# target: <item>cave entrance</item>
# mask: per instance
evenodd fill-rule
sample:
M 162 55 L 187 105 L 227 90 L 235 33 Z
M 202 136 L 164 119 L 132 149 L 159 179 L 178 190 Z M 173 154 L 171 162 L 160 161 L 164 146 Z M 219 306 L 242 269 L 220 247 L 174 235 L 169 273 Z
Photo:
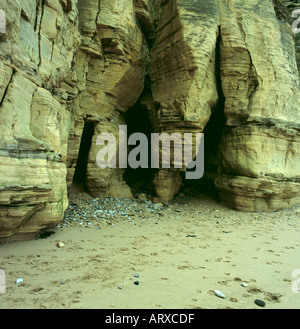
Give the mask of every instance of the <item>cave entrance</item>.
M 128 136 L 129 136 L 135 133 L 142 133 L 147 136 L 148 144 L 148 168 L 141 168 L 133 169 L 128 166 L 124 174 L 124 179 L 134 195 L 138 193 L 142 193 L 153 196 L 155 195 L 153 182 L 156 170 L 158 169 L 151 169 L 151 135 L 154 131 L 149 115 L 149 112 L 146 106 L 142 105 L 138 102 L 133 107 L 126 112 L 125 117 L 127 128 Z M 130 147 L 134 148 L 139 145 Z
M 95 123 L 86 121 L 84 125 L 78 156 L 72 183 L 72 191 L 77 192 L 88 192 L 87 187 L 87 170 L 88 158 L 92 143 L 92 139 L 94 135 L 95 129 Z
M 199 180 L 185 180 L 185 174 L 182 175 L 183 181 L 181 192 L 188 195 L 194 195 L 205 194 L 218 200 L 218 193 L 215 187 L 213 180 L 218 171 L 219 163 L 218 155 L 219 153 L 219 147 L 226 122 L 226 117 L 224 112 L 225 108 L 225 98 L 222 87 L 221 70 L 221 34 L 219 29 L 219 34 L 216 45 L 215 62 L 215 66 L 216 86 L 218 94 L 218 102 L 212 110 L 211 116 L 203 132 L 205 139 L 204 162 L 205 167 L 204 176 Z

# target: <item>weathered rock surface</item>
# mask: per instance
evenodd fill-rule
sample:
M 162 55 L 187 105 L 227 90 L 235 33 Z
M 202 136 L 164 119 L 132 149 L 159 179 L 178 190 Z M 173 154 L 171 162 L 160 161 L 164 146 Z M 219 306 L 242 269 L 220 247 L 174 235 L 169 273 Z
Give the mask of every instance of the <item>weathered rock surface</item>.
M 221 2 L 221 75 L 223 92 L 226 99 L 224 112 L 227 120 L 220 146 L 220 174 L 215 181 L 218 190 L 226 203 L 240 210 L 272 210 L 290 206 L 299 201 L 300 148 L 299 121 L 300 123 L 299 81 L 292 36 L 289 25 L 284 22 L 279 22 L 275 15 L 272 2 L 261 3 L 252 1 L 242 4 L 238 1 Z M 252 19 L 247 19 L 250 11 Z
M 65 1 L 1 1 L 1 8 L 6 12 L 6 40 L 0 43 L 0 70 L 1 74 L 0 109 L 1 124 L 0 141 L 0 165 L 1 169 L 0 188 L 0 240 L 33 238 L 38 231 L 44 228 L 55 224 L 62 219 L 67 206 L 66 165 L 68 137 L 71 125 L 71 115 L 67 108 L 66 100 L 59 95 L 60 87 L 71 68 L 74 54 L 77 50 L 80 41 L 77 26 L 77 8 L 74 3 L 68 7 Z
M 84 172 L 80 182 L 93 197 L 131 198 L 133 194 L 123 178 L 124 169 L 99 169 L 97 165 L 97 136 L 103 132 L 112 134 L 118 138 L 120 124 L 125 124 L 125 113 L 137 103 L 148 110 L 154 131 L 171 133 L 201 133 L 210 125 L 210 137 L 216 134 L 222 136 L 221 141 L 215 145 L 214 158 L 210 159 L 219 170 L 210 173 L 222 200 L 235 209 L 249 211 L 272 210 L 288 207 L 300 202 L 300 127 L 299 46 L 299 36 L 293 35 L 291 14 L 297 5 L 295 1 L 271 0 L 266 1 L 218 0 L 209 2 L 202 0 L 52 0 L 13 1 L 1 0 L 0 7 L 6 14 L 6 33 L 0 36 L 0 241 L 16 240 L 32 238 L 41 230 L 61 222 L 68 205 L 68 189 L 75 188 L 79 170 Z M 180 188 L 182 176 L 172 162 L 170 170 L 162 169 L 158 171 L 153 182 L 159 199 L 165 201 L 172 199 Z M 226 123 L 220 125 L 213 117 L 226 118 Z
M 157 35 L 151 53 L 151 62 L 149 70 L 151 81 L 151 88 L 156 116 L 156 127 L 157 132 L 178 133 L 198 133 L 203 132 L 205 126 L 209 120 L 211 113 L 211 108 L 216 105 L 218 98 L 215 75 L 215 53 L 219 22 L 219 10 L 217 2 L 208 3 L 204 1 L 164 1 L 161 6 L 157 27 Z M 180 187 L 179 177 L 177 171 L 168 171 L 168 177 L 164 183 L 165 172 L 157 174 L 154 182 L 158 196 L 165 201 L 171 200 Z M 175 164 L 171 163 L 171 168 Z
M 286 20 L 288 9 L 283 2 L 275 5 L 271 1 L 261 4 L 257 1 L 221 1 L 208 4 L 204 1 L 166 1 L 161 7 L 156 39 L 151 54 L 150 74 L 153 99 L 155 106 L 151 108 L 157 112 L 156 125 L 158 131 L 179 132 L 186 128 L 191 132 L 203 132 L 214 108 L 219 111 L 218 107 L 221 97 L 225 97 L 224 112 L 226 120 L 218 158 L 219 169 L 215 179 L 215 184 L 224 202 L 239 210 L 273 210 L 291 205 L 299 201 L 299 124 L 300 120 L 299 103 L 299 82 L 291 29 Z M 155 181 L 157 193 L 164 200 L 168 200 L 178 190 L 171 184 L 167 193 L 167 183 L 157 177 Z M 217 70 L 220 69 L 222 96 L 216 84 Z M 218 43 L 220 48 L 220 58 L 216 58 Z M 265 189 L 266 181 L 269 187 Z
M 95 122 L 94 133 L 87 165 L 87 187 L 90 194 L 99 197 L 106 197 L 110 195 L 114 197 L 132 197 L 130 189 L 123 180 L 123 174 L 124 170 L 114 169 L 99 170 L 96 161 L 97 153 L 100 149 L 96 144 L 97 136 L 102 133 L 110 133 L 118 138 L 119 125 L 125 122 L 121 114 L 135 104 L 143 89 L 148 52 L 148 48 L 144 36 L 136 19 L 135 9 L 133 1 L 97 1 L 91 0 L 89 1 L 79 1 L 79 26 L 81 33 L 82 42 L 74 61 L 74 69 L 79 79 L 77 86 L 80 91 L 75 99 L 72 111 L 75 117 L 74 132 L 75 138 L 70 139 L 68 159 L 69 177 L 68 184 L 72 184 L 72 179 L 75 168 L 84 122 Z

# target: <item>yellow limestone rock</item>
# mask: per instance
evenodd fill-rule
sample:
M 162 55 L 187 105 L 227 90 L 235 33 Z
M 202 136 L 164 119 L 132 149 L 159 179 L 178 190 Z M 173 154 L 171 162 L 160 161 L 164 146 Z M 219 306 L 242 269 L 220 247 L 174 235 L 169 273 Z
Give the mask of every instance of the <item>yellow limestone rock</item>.
M 215 179 L 216 186 L 225 203 L 237 209 L 253 211 L 272 210 L 288 207 L 299 202 L 300 194 L 300 160 L 299 156 L 300 146 L 300 111 L 300 91 L 297 67 L 295 57 L 293 37 L 289 25 L 277 20 L 272 2 L 260 2 L 252 0 L 247 2 L 239 1 L 220 1 L 221 15 L 221 71 L 222 87 L 225 98 L 225 114 L 227 119 L 220 147 L 220 153 L 219 176 Z

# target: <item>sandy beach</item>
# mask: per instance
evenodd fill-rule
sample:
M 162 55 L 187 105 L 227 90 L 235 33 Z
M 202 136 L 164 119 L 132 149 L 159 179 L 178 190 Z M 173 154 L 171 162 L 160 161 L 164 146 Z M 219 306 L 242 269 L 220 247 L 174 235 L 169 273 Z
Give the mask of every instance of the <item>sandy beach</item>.
M 172 204 L 162 207 L 158 210 L 148 211 L 137 210 L 136 214 L 125 220 L 98 221 L 96 217 L 86 218 L 86 222 L 63 223 L 54 229 L 55 233 L 47 238 L 31 241 L 2 244 L 0 248 L 1 261 L 0 267 L 6 273 L 6 293 L 0 294 L 0 309 L 7 309 L 197 309 L 260 309 L 254 302 L 257 298 L 266 302 L 264 309 L 300 308 L 300 295 L 293 292 L 292 287 L 298 286 L 291 273 L 300 268 L 300 207 L 271 213 L 242 213 L 228 208 L 208 197 L 204 196 L 200 198 L 182 197 Z M 216 296 L 213 290 L 219 290 L 227 297 L 223 299 Z M 23 278 L 23 284 L 16 285 L 17 278 Z M 137 203 L 135 207 L 145 207 L 144 203 Z M 64 244 L 58 247 L 59 242 Z

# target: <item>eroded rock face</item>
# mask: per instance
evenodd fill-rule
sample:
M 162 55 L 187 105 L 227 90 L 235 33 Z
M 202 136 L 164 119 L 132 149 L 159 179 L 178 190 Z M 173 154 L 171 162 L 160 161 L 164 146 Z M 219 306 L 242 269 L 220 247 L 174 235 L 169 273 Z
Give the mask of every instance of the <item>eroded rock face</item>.
M 6 34 L 0 43 L 0 74 L 1 78 L 0 95 L 0 116 L 1 120 L 0 141 L 0 165 L 1 169 L 0 182 L 0 240 L 33 238 L 37 232 L 48 226 L 54 225 L 62 219 L 67 206 L 66 165 L 68 139 L 71 126 L 71 114 L 67 108 L 67 91 L 60 87 L 71 69 L 73 57 L 80 43 L 80 38 L 77 27 L 77 6 L 69 1 L 46 1 L 1 1 L 1 8 L 6 12 Z
M 14 1 L 2 0 L 0 6 L 6 13 L 6 32 L 0 39 L 0 241 L 32 238 L 43 229 L 60 223 L 68 204 L 67 188 L 73 187 L 79 166 L 78 159 L 85 150 L 84 185 L 90 194 L 99 197 L 133 197 L 130 188 L 123 179 L 124 169 L 98 169 L 96 160 L 99 149 L 96 142 L 98 134 L 111 133 L 118 139 L 119 125 L 125 123 L 125 113 L 138 102 L 148 110 L 154 131 L 172 133 L 202 133 L 209 125 L 214 136 L 214 122 L 210 120 L 219 112 L 226 120 L 222 127 L 221 141 L 212 160 L 219 169 L 211 174 L 223 201 L 234 208 L 247 211 L 276 210 L 300 202 L 299 154 L 300 150 L 299 73 L 297 67 L 300 52 L 295 52 L 295 43 L 291 28 L 291 13 L 295 8 L 294 1 L 222 0 L 217 1 L 195 0 L 50 0 Z M 157 197 L 162 201 L 171 200 L 181 185 L 180 170 L 159 170 L 154 180 Z
M 299 133 L 300 112 L 299 93 L 299 81 L 292 36 L 289 25 L 284 22 L 279 22 L 274 13 L 274 8 L 271 2 L 259 3 L 255 1 L 244 3 L 237 1 L 221 2 L 221 71 L 222 87 L 225 98 L 225 115 L 227 120 L 220 146 L 220 174 L 215 180 L 216 186 L 225 202 L 236 209 L 254 211 L 271 210 L 291 206 L 299 201 L 300 138 Z
M 132 197 L 130 189 L 123 180 L 123 170 L 115 169 L 99 170 L 96 161 L 97 153 L 100 148 L 96 144 L 97 136 L 102 133 L 111 133 L 118 139 L 119 125 L 125 123 L 123 113 L 135 104 L 143 89 L 148 53 L 148 47 L 140 26 L 136 18 L 134 2 L 130 0 L 118 1 L 97 1 L 92 0 L 88 1 L 79 1 L 78 5 L 79 11 L 79 26 L 82 42 L 74 60 L 74 70 L 79 78 L 76 87 L 80 90 L 74 101 L 72 112 L 75 118 L 72 138 L 69 143 L 68 166 L 68 184 L 71 185 L 77 159 L 79 147 L 84 126 L 84 122 L 94 122 L 95 126 L 87 167 L 87 186 L 89 194 L 99 197 L 106 197 L 110 195 L 114 197 Z M 147 13 L 147 5 L 145 9 L 145 16 Z
M 219 22 L 219 8 L 217 2 L 197 1 L 191 0 L 187 1 L 165 1 L 161 4 L 157 28 L 157 35 L 151 53 L 151 64 L 149 70 L 153 100 L 155 106 L 151 110 L 156 112 L 155 129 L 160 133 L 165 132 L 171 135 L 175 133 L 202 133 L 211 115 L 211 110 L 216 104 L 218 100 L 215 69 L 215 53 Z M 178 191 L 181 179 L 177 171 L 169 171 L 165 182 L 166 171 L 158 173 L 154 181 L 158 197 L 164 201 L 170 200 Z M 167 182 L 170 181 L 169 189 Z M 175 166 L 171 162 L 171 167 Z
M 156 39 L 152 50 L 150 72 L 153 100 L 156 106 L 151 109 L 157 112 L 156 125 L 158 131 L 179 132 L 187 128 L 192 132 L 202 132 L 215 108 L 224 97 L 224 113 L 226 120 L 217 160 L 219 169 L 214 181 L 222 199 L 227 204 L 237 209 L 253 211 L 280 209 L 299 202 L 299 124 L 300 120 L 299 103 L 299 83 L 291 25 L 286 20 L 288 9 L 284 3 L 278 3 L 266 2 L 262 4 L 257 1 L 218 1 L 210 3 L 199 1 L 165 1 L 161 7 Z M 171 183 L 168 192 L 166 184 L 158 175 L 155 181 L 157 193 L 162 200 L 168 200 L 178 190 Z M 221 94 L 216 85 L 218 65 L 220 66 Z M 219 43 L 219 54 L 216 52 Z
M 95 161 L 98 149 L 96 145 L 97 133 L 109 132 L 117 136 L 119 125 L 125 122 L 123 113 L 135 104 L 144 87 L 144 80 L 149 53 L 147 43 L 141 27 L 141 23 L 150 32 L 153 22 L 153 4 L 147 1 L 116 1 L 39 0 L 35 1 L 18 1 L 12 5 L 4 0 L 0 7 L 5 11 L 7 19 L 7 33 L 0 44 L 1 52 L 0 58 L 1 142 L 1 173 L 1 192 L 0 199 L 1 207 L 0 236 L 1 240 L 33 238 L 41 229 L 57 224 L 62 219 L 68 203 L 67 196 L 67 186 L 71 186 L 79 154 L 80 144 L 86 123 L 93 123 L 95 136 L 91 136 L 90 150 L 86 166 L 86 187 L 91 195 L 102 197 L 132 197 L 130 189 L 123 180 L 124 170 L 115 169 L 99 170 Z

